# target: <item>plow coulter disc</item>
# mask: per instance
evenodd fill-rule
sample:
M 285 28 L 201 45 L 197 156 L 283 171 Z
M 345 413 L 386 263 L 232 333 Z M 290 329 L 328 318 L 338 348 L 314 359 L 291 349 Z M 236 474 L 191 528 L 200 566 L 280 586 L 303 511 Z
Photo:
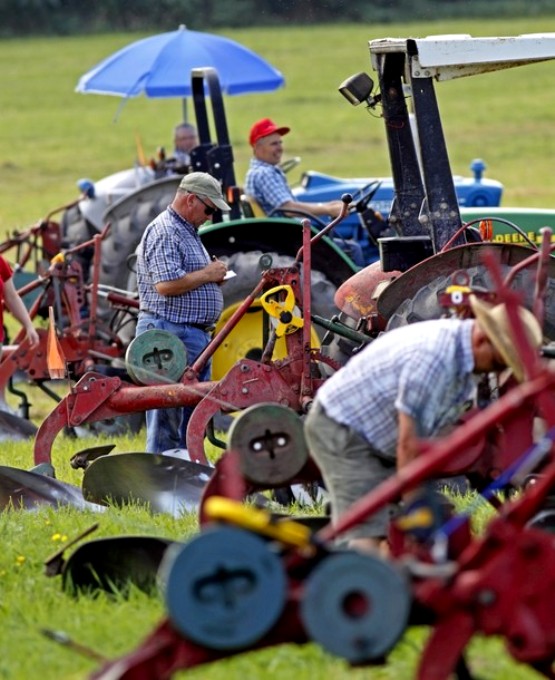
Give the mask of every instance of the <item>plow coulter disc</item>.
M 282 613 L 286 597 L 286 578 L 280 559 L 263 539 L 233 526 L 207 530 L 183 546 L 176 546 L 169 548 L 160 568 L 160 579 L 165 586 L 165 599 L 171 621 L 179 631 L 193 641 L 206 647 L 219 650 L 239 650 L 254 645 L 271 629 Z
M 299 416 L 290 408 L 276 404 L 268 403 L 255 405 L 246 409 L 233 423 L 229 431 L 228 440 L 228 448 L 238 452 L 240 456 L 241 472 L 249 481 L 262 485 L 278 485 L 287 483 L 297 475 L 308 460 L 308 450 L 305 442 L 302 422 Z
M 381 658 L 391 650 L 403 634 L 407 626 L 411 602 L 409 587 L 399 572 L 390 564 L 376 557 L 355 553 L 344 552 L 335 554 L 324 559 L 309 576 L 301 604 L 301 617 L 309 637 L 331 653 L 346 659 L 351 663 L 364 663 Z
M 187 351 L 182 341 L 170 332 L 158 329 L 150 329 L 136 337 L 128 346 L 125 359 L 127 371 L 134 382 L 140 385 L 152 385 L 178 382 L 184 372 L 187 365 Z
M 486 244 L 473 244 L 447 251 L 417 265 L 394 281 L 378 299 L 378 312 L 388 320 L 387 331 L 397 327 L 416 322 L 440 317 L 443 310 L 438 303 L 438 293 L 452 283 L 452 273 L 461 269 L 468 274 L 470 288 L 486 290 L 495 290 L 489 271 L 479 260 Z M 533 253 L 530 249 L 515 245 L 489 243 L 487 247 L 497 252 L 504 277 L 511 268 Z M 551 261 L 549 267 L 545 303 L 544 335 L 548 338 L 555 338 L 555 262 Z M 513 281 L 511 287 L 523 295 L 523 305 L 532 309 L 536 273 L 535 266 L 518 272 Z

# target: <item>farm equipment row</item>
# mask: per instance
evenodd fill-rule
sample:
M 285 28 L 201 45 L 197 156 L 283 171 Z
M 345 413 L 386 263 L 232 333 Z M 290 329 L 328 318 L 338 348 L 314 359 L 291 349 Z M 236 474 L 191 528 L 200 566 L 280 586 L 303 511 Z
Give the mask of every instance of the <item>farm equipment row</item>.
M 397 193 L 392 215 L 404 235 L 382 244 L 382 262 L 345 283 L 336 297 L 362 339 L 399 325 L 438 315 L 439 301 L 450 295 L 449 308 L 462 312 L 468 289 L 508 304 L 515 343 L 528 368 L 527 380 L 521 385 L 499 385 L 500 395 L 444 439 L 421 444 L 424 455 L 355 506 L 336 524 L 313 532 L 291 519 L 279 524 L 263 511 L 245 509 L 240 502 L 252 491 L 301 480 L 315 482 L 318 471 L 311 469 L 297 430 L 281 416 L 256 418 L 249 410 L 244 431 L 230 437 L 234 445 L 222 456 L 205 490 L 201 510 L 202 533 L 187 543 L 167 549 L 160 572 L 169 614 L 134 653 L 103 666 L 93 678 L 165 678 L 177 671 L 249 650 L 287 642 L 316 642 L 355 665 L 382 663 L 410 624 L 430 624 L 433 630 L 420 661 L 419 679 L 445 680 L 454 672 L 460 678 L 471 678 L 463 653 L 474 633 L 503 636 L 513 657 L 552 679 L 555 650 L 549 599 L 555 555 L 547 507 L 555 478 L 553 442 L 555 422 L 554 375 L 528 345 L 516 314 L 517 301 L 535 309 L 548 339 L 553 336 L 553 282 L 548 230 L 539 253 L 519 246 L 491 245 L 489 257 L 482 243 L 466 244 L 436 109 L 432 80 L 441 67 L 418 71 L 416 61 L 427 56 L 427 41 L 377 41 L 373 52 L 380 76 L 381 99 L 390 142 Z M 330 360 L 313 351 L 306 319 L 311 318 L 306 269 L 302 289 L 293 284 L 300 271 L 293 266 L 288 279 L 298 311 L 285 305 L 289 291 L 278 293 L 278 321 L 286 328 L 287 358 L 272 362 L 272 340 L 265 344 L 261 361 L 241 360 L 217 383 L 195 384 L 195 366 L 189 367 L 177 385 L 146 387 L 136 396 L 135 389 L 97 376 L 85 377 L 38 431 L 34 462 L 49 462 L 53 439 L 66 423 L 112 416 L 130 408 L 197 404 L 186 439 L 194 460 L 204 462 L 200 443 L 217 408 L 236 410 L 264 402 L 288 407 L 300 414 L 305 412 Z M 499 512 L 481 538 L 472 537 L 468 518 L 448 515 L 425 531 L 409 516 L 392 525 L 390 561 L 336 547 L 345 531 L 400 495 L 433 479 L 463 473 Z M 408 121 L 402 82 L 409 72 L 421 139 L 431 134 L 438 143 L 419 158 Z M 261 278 L 271 290 L 285 284 L 284 271 L 267 269 Z M 506 502 L 495 492 L 519 488 L 520 496 Z M 535 442 L 532 433 L 538 416 L 547 432 Z M 407 244 L 421 248 L 419 262 Z M 291 320 L 304 317 L 306 324 L 295 327 Z M 468 64 L 468 69 L 487 70 L 483 64 Z M 362 99 L 375 105 L 370 89 Z M 264 291 L 262 282 L 248 301 Z M 535 484 L 523 484 L 535 472 Z M 466 274 L 451 280 L 458 269 Z M 536 579 L 538 566 L 545 578 Z M 307 246 L 303 263 L 311 257 Z
M 52 465 L 51 452 L 54 439 L 63 429 L 155 408 L 185 406 L 195 406 L 188 428 L 186 445 L 192 461 L 205 464 L 204 439 L 216 414 L 234 412 L 260 402 L 276 402 L 300 412 L 306 409 L 319 385 L 325 378 L 324 365 L 334 370 L 339 367 L 337 363 L 325 357 L 314 347 L 311 325 L 305 321 L 312 318 L 310 275 L 312 245 L 322 237 L 323 232 L 312 237 L 309 222 L 304 223 L 304 244 L 292 266 L 283 268 L 271 268 L 271 258 L 263 259 L 264 269 L 256 286 L 192 365 L 178 360 L 170 338 L 164 338 L 158 333 L 154 344 L 146 339 L 147 333 L 136 338 L 129 346 L 126 353 L 130 373 L 143 380 L 140 388 L 117 376 L 112 377 L 93 372 L 84 375 L 41 424 L 35 440 L 35 465 Z M 198 382 L 199 373 L 251 306 L 259 297 L 270 322 L 266 328 L 260 361 L 243 358 L 218 381 Z M 274 353 L 281 342 L 284 359 L 273 359 Z M 351 197 L 345 197 L 343 214 L 347 209 Z M 349 337 L 363 336 L 347 329 Z M 333 228 L 334 222 L 327 226 Z
M 243 314 L 255 297 L 272 291 L 273 328 L 259 362 L 244 359 L 218 383 L 197 383 L 196 374 L 206 357 L 200 357 L 177 384 L 134 387 L 118 379 L 88 373 L 43 423 L 36 438 L 35 463 L 51 463 L 50 451 L 55 435 L 64 427 L 152 407 L 197 404 L 186 441 L 194 462 L 205 463 L 203 441 L 214 411 L 246 409 L 230 432 L 230 448 L 219 461 L 204 491 L 200 511 L 202 533 L 190 543 L 171 546 L 164 554 L 160 575 L 165 584 L 168 617 L 136 652 L 105 667 L 92 677 L 164 678 L 176 671 L 247 650 L 285 642 L 317 642 L 330 652 L 358 665 L 382 661 L 410 624 L 431 623 L 436 627 L 422 658 L 420 677 L 441 680 L 455 670 L 463 677 L 467 669 L 461 654 L 474 632 L 507 636 L 512 655 L 546 674 L 553 655 L 548 635 L 526 637 L 525 625 L 550 630 L 542 599 L 544 584 L 521 590 L 532 561 L 529 555 L 540 555 L 546 568 L 553 560 L 550 535 L 525 525 L 543 508 L 552 479 L 552 465 L 546 464 L 552 447 L 550 432 L 554 422 L 553 375 L 538 360 L 515 321 L 515 342 L 529 370 L 529 381 L 518 387 L 510 386 L 502 398 L 473 417 L 446 440 L 425 446 L 425 455 L 399 478 L 381 488 L 335 526 L 313 533 L 291 519 L 276 524 L 270 515 L 235 505 L 257 491 L 293 483 L 318 483 L 318 471 L 308 458 L 295 414 L 305 412 L 321 379 L 320 365 L 331 365 L 311 349 L 310 328 L 302 322 L 310 308 L 310 284 L 300 287 L 300 265 L 304 267 L 303 281 L 310 282 L 310 226 L 305 224 L 305 245 L 294 267 L 264 271 L 258 286 L 237 314 Z M 543 463 L 542 475 L 514 506 L 506 506 L 481 540 L 471 540 L 467 525 L 441 527 L 433 547 L 416 544 L 400 530 L 392 532 L 393 560 L 389 562 L 332 547 L 343 531 L 406 490 L 436 476 L 466 474 L 487 497 L 493 489 L 515 486 Z M 550 232 L 546 229 L 541 252 L 526 251 L 514 268 L 498 261 L 503 249 L 491 246 L 487 269 L 494 285 L 485 294 L 515 306 L 523 295 L 508 288 L 522 272 L 538 267 L 525 281 L 533 292 L 535 312 L 542 319 L 550 273 Z M 513 602 L 499 584 L 503 563 L 509 557 L 518 569 L 508 585 L 521 595 L 519 616 L 499 618 L 499 610 Z M 287 344 L 286 360 L 271 361 L 272 348 L 279 332 Z M 538 444 L 532 441 L 533 420 L 540 414 L 549 432 Z M 446 303 L 461 310 L 469 290 L 458 287 Z M 207 350 L 207 357 L 226 336 L 222 332 Z M 265 402 L 263 411 L 247 408 Z M 291 409 L 292 421 L 279 409 Z M 439 657 L 436 645 L 445 647 Z
M 420 67 L 434 49 L 441 54 L 446 40 L 373 41 L 370 51 L 380 78 L 379 97 L 364 77 L 343 84 L 352 99 L 373 108 L 381 102 L 389 143 L 396 192 L 389 223 L 397 233 L 380 242 L 381 261 L 347 278 L 355 271 L 323 231 L 316 234 L 308 221 L 276 220 L 288 249 L 282 254 L 274 228 L 264 250 L 288 257 L 257 256 L 256 281 L 244 296 L 236 293 L 211 343 L 192 365 L 162 336 L 139 338 L 127 346 L 100 310 L 99 296 L 102 289 L 128 320 L 133 300 L 103 286 L 101 271 L 128 284 L 123 262 L 141 235 L 134 202 L 127 196 L 110 209 L 117 223 L 105 233 L 80 238 L 80 248 L 59 257 L 60 236 L 49 219 L 11 245 L 37 247 L 39 236 L 50 265 L 20 293 L 40 293 L 30 310 L 35 317 L 56 311 L 60 344 L 77 381 L 40 426 L 34 443 L 34 463 L 53 475 L 52 449 L 60 431 L 109 421 L 155 408 L 195 406 L 185 441 L 193 465 L 206 472 L 205 437 L 225 448 L 213 435 L 215 415 L 242 412 L 229 434 L 229 446 L 216 464 L 200 500 L 201 533 L 189 542 L 167 547 L 160 570 L 169 615 L 135 653 L 105 665 L 94 678 L 169 678 L 174 672 L 252 649 L 288 642 L 314 642 L 355 665 L 382 662 L 410 625 L 424 623 L 433 629 L 417 671 L 421 680 L 445 680 L 454 671 L 461 679 L 471 677 L 462 653 L 474 633 L 503 636 L 513 657 L 554 679 L 555 633 L 550 604 L 555 558 L 549 502 L 554 482 L 555 375 L 528 346 L 516 313 L 517 302 L 535 310 L 548 340 L 555 338 L 555 279 L 549 229 L 543 232 L 542 247 L 478 242 L 482 235 L 462 224 L 433 89 L 434 79 L 452 71 L 453 59 Z M 528 370 L 526 383 L 484 386 L 482 410 L 474 412 L 451 435 L 435 442 L 422 442 L 423 456 L 359 503 L 335 525 L 314 531 L 294 518 L 278 521 L 263 510 L 243 507 L 242 501 L 256 492 L 297 483 L 319 484 L 319 473 L 304 446 L 300 417 L 306 413 L 319 386 L 354 351 L 381 333 L 403 324 L 444 314 L 465 314 L 469 291 L 507 303 L 516 344 Z M 468 518 L 444 513 L 440 522 L 423 528 L 409 516 L 392 525 L 390 562 L 336 547 L 346 530 L 405 492 L 431 480 L 463 474 L 499 511 L 481 538 L 471 537 Z M 515 54 L 508 59 L 504 41 L 483 43 L 451 38 L 447 45 L 469 73 L 555 56 L 551 43 L 532 50 L 534 38 L 514 43 Z M 0 363 L 0 390 L 6 388 L 15 370 L 22 370 L 48 390 L 47 333 L 42 332 L 40 352 L 30 356 L 21 337 Z M 260 222 L 237 221 L 206 228 L 202 238 L 211 254 L 232 258 L 231 249 L 259 244 Z M 260 314 L 259 338 L 250 333 L 237 360 L 210 382 L 198 382 L 200 371 L 255 309 Z M 342 317 L 316 313 L 314 270 L 322 271 L 339 286 L 335 299 Z M 196 102 L 201 134 L 207 123 L 204 107 L 204 72 L 196 78 Z M 413 134 L 405 99 L 408 84 L 414 99 L 418 138 Z M 128 371 L 116 376 L 108 367 L 126 356 Z M 531 432 L 540 417 L 547 432 L 535 441 Z M 496 491 L 519 489 L 518 498 L 505 502 Z M 322 327 L 334 340 L 321 344 L 314 329 Z M 173 192 L 176 180 L 162 179 L 159 185 Z M 30 250 L 19 250 L 22 265 L 29 261 Z M 81 264 L 92 267 L 84 283 Z M 138 211 L 150 215 L 152 202 Z M 501 50 L 503 59 L 493 59 L 491 53 Z M 524 484 L 532 473 L 536 483 Z
M 337 525 L 314 532 L 294 519 L 278 521 L 264 511 L 244 508 L 242 501 L 257 491 L 298 482 L 318 483 L 318 471 L 306 453 L 299 416 L 307 407 L 320 380 L 307 326 L 302 323 L 304 303 L 310 308 L 310 294 L 298 285 L 301 261 L 306 268 L 311 262 L 300 255 L 296 267 L 264 271 L 257 294 L 279 282 L 272 334 L 283 333 L 290 353 L 284 362 L 240 362 L 238 373 L 217 383 L 194 384 L 195 365 L 179 384 L 133 387 L 113 378 L 88 374 L 60 404 L 38 432 L 35 463 L 51 462 L 48 445 L 61 427 L 124 413 L 131 409 L 207 400 L 200 428 L 191 430 L 191 450 L 203 458 L 196 437 L 202 435 L 215 406 L 245 410 L 230 431 L 228 450 L 222 455 L 203 493 L 200 510 L 201 534 L 185 544 L 158 546 L 150 570 L 159 562 L 169 616 L 134 653 L 103 666 L 92 678 L 169 678 L 176 671 L 253 649 L 288 642 L 317 642 L 327 651 L 357 665 L 382 663 L 410 625 L 432 625 L 432 634 L 421 658 L 418 678 L 445 680 L 454 671 L 460 679 L 471 677 L 462 653 L 473 634 L 503 636 L 513 657 L 551 678 L 554 658 L 549 601 L 553 563 L 552 517 L 548 508 L 555 475 L 552 457 L 555 420 L 554 375 L 527 344 L 516 314 L 511 316 L 515 343 L 528 368 L 527 383 L 501 386 L 502 397 L 471 417 L 450 436 L 437 442 L 422 443 L 423 457 L 354 507 Z M 335 547 L 334 542 L 353 525 L 403 493 L 435 478 L 464 474 L 499 511 L 482 538 L 471 538 L 467 517 L 448 516 L 423 532 L 400 521 L 391 530 L 392 559 L 387 561 Z M 531 279 L 537 318 L 543 317 L 551 263 L 550 231 L 545 230 L 542 250 L 528 255 L 506 273 L 499 262 L 500 248 L 482 249 L 493 286 L 487 291 L 474 290 L 515 310 L 524 293 L 510 288 L 519 272 L 537 268 Z M 469 288 L 458 285 L 444 293 L 443 305 L 464 314 Z M 505 503 L 495 492 L 523 488 L 519 500 Z M 535 418 L 543 419 L 547 433 L 534 443 L 532 433 Z M 305 225 L 305 253 L 310 253 L 310 229 Z M 522 485 L 534 473 L 535 484 Z M 546 578 L 533 577 L 539 567 Z M 296 381 L 284 389 L 292 374 Z M 295 307 L 287 301 L 292 291 Z
M 9 411 L 6 401 L 6 392 L 11 392 L 20 398 L 19 412 L 22 419 L 29 419 L 29 404 L 26 393 L 13 387 L 13 376 L 19 371 L 57 402 L 61 398 L 52 388 L 50 380 L 61 375 L 53 376 L 53 358 L 61 372 L 70 380 L 75 380 L 92 370 L 111 372 L 124 372 L 124 358 L 127 345 L 122 336 L 122 320 L 132 314 L 138 303 L 123 291 L 105 291 L 99 283 L 100 245 L 109 229 L 109 225 L 92 239 L 70 249 L 62 250 L 60 246 L 60 226 L 49 217 L 28 230 L 14 235 L 0 246 L 0 251 L 14 263 L 14 278 L 20 295 L 28 308 L 31 319 L 43 324 L 37 328 L 40 340 L 38 347 L 31 353 L 23 329 L 14 337 L 10 345 L 4 348 L 0 365 L 0 398 L 3 410 Z M 86 251 L 93 252 L 90 284 L 85 281 L 80 260 L 81 254 Z M 112 318 L 102 315 L 99 301 L 101 296 L 110 303 Z M 35 275 L 24 269 L 32 257 L 35 262 Z M 29 431 L 22 423 L 22 431 Z M 50 321 L 50 327 L 45 326 L 45 321 Z M 55 339 L 55 348 L 50 347 Z
M 552 511 L 548 510 L 555 479 L 553 444 L 555 437 L 555 375 L 528 344 L 516 311 L 520 296 L 506 286 L 496 257 L 491 255 L 487 264 L 496 283 L 496 301 L 505 302 L 509 310 L 514 342 L 527 364 L 527 380 L 523 384 L 507 383 L 501 387 L 501 396 L 443 439 L 422 443 L 422 456 L 351 508 L 338 522 L 315 531 L 293 519 L 277 521 L 266 511 L 242 505 L 245 493 L 296 479 L 307 462 L 301 427 L 293 415 L 285 418 L 279 407 L 260 406 L 239 426 L 247 411 L 236 422 L 229 446 L 202 498 L 201 533 L 186 543 L 177 543 L 166 550 L 158 573 L 169 614 L 135 652 L 104 665 L 90 677 L 127 679 L 170 678 L 174 672 L 251 650 L 280 644 L 316 642 L 329 652 L 355 665 L 382 664 L 410 625 L 427 625 L 433 628 L 420 660 L 417 677 L 422 680 L 447 680 L 454 672 L 459 679 L 472 677 L 463 653 L 474 634 L 502 636 L 511 655 L 548 678 L 555 677 L 554 625 L 550 603 L 555 555 Z M 466 473 L 498 512 L 481 537 L 472 537 L 469 516 L 447 512 L 431 525 L 401 514 L 391 525 L 391 560 L 362 554 L 335 545 L 344 532 L 388 503 L 436 478 Z M 535 442 L 532 438 L 532 423 L 539 416 L 546 430 Z M 538 292 L 542 292 L 546 259 L 538 266 Z M 275 460 L 283 453 L 283 467 Z M 534 483 L 524 484 L 534 472 Z M 507 493 L 519 488 L 518 496 Z
M 330 320 L 340 311 L 339 322 L 331 326 L 334 337 L 318 351 L 330 359 L 343 364 L 357 346 L 369 339 L 360 339 L 357 330 L 369 336 L 412 321 L 440 315 L 437 297 L 453 270 L 469 270 L 470 284 L 487 285 L 480 262 L 481 244 L 467 241 L 481 238 L 476 229 L 461 230 L 461 214 L 442 131 L 433 82 L 465 73 L 479 73 L 553 57 L 548 41 L 524 36 L 512 41 L 510 51 L 500 39 L 472 39 L 467 36 L 458 39 L 373 41 L 371 55 L 379 78 L 380 94 L 375 94 L 369 76 L 347 79 L 340 88 L 352 103 L 363 102 L 372 110 L 381 105 L 390 153 L 395 196 L 386 226 L 392 235 L 379 240 L 381 260 L 359 271 L 329 235 L 341 236 L 342 221 L 313 244 L 311 255 L 312 317 Z M 127 265 L 146 225 L 171 199 L 180 177 L 163 177 L 133 193 L 134 182 L 129 179 L 108 203 L 100 198 L 101 190 L 81 182 L 83 198 L 65 207 L 59 228 L 49 217 L 28 233 L 10 238 L 0 250 L 16 245 L 21 276 L 33 252 L 42 251 L 48 262 L 63 249 L 70 252 L 65 261 L 53 263 L 48 274 L 54 282 L 49 299 L 56 313 L 60 332 L 64 311 L 58 301 L 66 297 L 73 306 L 67 316 L 70 322 L 60 338 L 75 378 L 81 378 L 90 367 L 101 373 L 113 373 L 105 365 L 121 366 L 121 357 L 134 334 L 134 275 Z M 231 191 L 232 219 L 202 228 L 203 243 L 211 254 L 225 259 L 238 276 L 223 286 L 225 309 L 217 328 L 220 332 L 233 318 L 235 326 L 213 356 L 212 376 L 216 382 L 230 373 L 253 370 L 247 362 L 237 369 L 237 362 L 245 357 L 260 357 L 264 341 L 260 334 L 266 312 L 259 298 L 252 299 L 248 314 L 235 314 L 259 283 L 261 254 L 271 254 L 273 267 L 281 270 L 293 265 L 303 239 L 303 229 L 298 220 L 272 217 L 261 220 L 240 218 L 241 192 Z M 194 169 L 211 171 L 231 190 L 235 185 L 232 153 L 217 75 L 208 69 L 196 69 L 192 75 L 195 111 L 201 143 L 196 151 Z M 0 390 L 17 367 L 47 389 L 44 348 L 31 360 L 22 346 L 0 370 Z M 58 294 L 63 277 L 68 291 L 74 280 L 68 268 L 81 264 L 86 290 L 79 298 Z M 526 257 L 526 249 L 499 242 L 502 261 L 508 268 Z M 375 186 L 359 198 L 355 213 L 364 214 L 370 207 Z M 206 91 L 210 92 L 217 139 L 211 139 Z M 313 346 L 324 337 L 324 323 L 312 325 Z M 429 70 L 418 70 L 419 48 L 433 64 Z M 549 297 L 546 334 L 550 337 L 555 326 Z M 105 296 L 119 304 L 117 322 Z M 528 287 L 525 273 L 516 284 L 525 291 Z M 412 96 L 414 112 L 409 112 L 406 101 L 407 92 Z M 355 340 L 346 339 L 353 329 Z M 109 231 L 100 231 L 109 223 Z

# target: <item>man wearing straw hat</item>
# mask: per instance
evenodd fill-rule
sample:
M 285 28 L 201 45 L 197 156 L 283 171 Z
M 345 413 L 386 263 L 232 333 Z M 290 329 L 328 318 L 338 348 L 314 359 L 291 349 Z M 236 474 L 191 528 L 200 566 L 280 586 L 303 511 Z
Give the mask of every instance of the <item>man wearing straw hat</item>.
M 477 375 L 511 369 L 516 379 L 523 381 L 526 370 L 513 343 L 505 305 L 492 306 L 471 295 L 470 300 L 475 319 L 443 319 L 420 322 L 384 333 L 353 358 L 320 388 L 305 421 L 305 433 L 310 452 L 320 469 L 330 496 L 333 522 L 354 503 L 415 458 L 419 452 L 419 439 L 435 436 L 446 427 L 455 423 L 474 397 Z M 351 547 L 367 551 L 378 550 L 386 554 L 388 525 L 394 508 L 386 506 L 344 535 Z M 531 346 L 538 348 L 542 341 L 542 330 L 534 314 L 519 306 L 518 313 L 526 337 Z

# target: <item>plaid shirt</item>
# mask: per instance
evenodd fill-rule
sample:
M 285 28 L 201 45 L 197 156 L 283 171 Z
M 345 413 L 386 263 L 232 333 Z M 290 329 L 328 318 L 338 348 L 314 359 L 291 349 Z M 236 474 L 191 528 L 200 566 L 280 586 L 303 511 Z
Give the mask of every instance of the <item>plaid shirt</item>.
M 455 422 L 466 404 L 473 396 L 476 382 L 473 375 L 474 361 L 471 342 L 472 320 L 441 319 L 412 324 L 386 333 L 375 340 L 326 381 L 318 391 L 317 397 L 329 417 L 352 428 L 386 456 L 394 458 L 396 453 L 398 430 L 398 411 L 405 412 L 415 420 L 419 437 L 429 437 L 437 433 L 443 426 Z
M 245 193 L 253 197 L 260 205 L 266 214 L 274 210 L 278 208 L 286 202 L 291 200 L 295 200 L 283 171 L 277 166 L 252 158 L 250 164 L 245 181 Z
M 173 323 L 184 324 L 190 323 L 211 324 L 216 322 L 223 310 L 223 297 L 220 286 L 212 281 L 180 295 L 170 296 L 161 295 L 156 291 L 155 284 L 178 279 L 191 272 L 204 268 L 210 261 L 209 255 L 203 245 L 195 228 L 184 219 L 170 206 L 149 224 L 143 235 L 137 251 L 137 281 L 141 309 L 157 315 Z

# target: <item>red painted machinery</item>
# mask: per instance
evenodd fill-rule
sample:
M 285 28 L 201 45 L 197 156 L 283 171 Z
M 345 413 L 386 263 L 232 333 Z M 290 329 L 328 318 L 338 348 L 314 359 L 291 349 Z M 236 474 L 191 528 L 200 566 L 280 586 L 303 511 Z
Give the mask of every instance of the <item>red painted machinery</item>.
M 218 488 L 219 496 L 208 494 L 204 506 L 205 525 L 198 536 L 167 551 L 160 573 L 169 615 L 133 653 L 108 663 L 90 677 L 97 679 L 145 680 L 170 678 L 176 670 L 193 667 L 250 650 L 288 642 L 317 642 L 327 651 L 357 665 L 383 663 L 409 625 L 430 625 L 433 631 L 423 651 L 417 674 L 418 680 L 447 680 L 454 673 L 459 679 L 472 677 L 463 653 L 474 634 L 502 636 L 511 655 L 548 678 L 555 678 L 555 620 L 550 596 L 555 584 L 555 543 L 552 533 L 535 519 L 548 502 L 555 483 L 555 375 L 528 344 L 515 309 L 518 296 L 502 285 L 497 297 L 507 304 L 515 343 L 527 366 L 527 381 L 507 386 L 499 399 L 474 415 L 444 439 L 422 443 L 423 455 L 352 507 L 334 526 L 328 525 L 313 534 L 308 527 L 289 519 L 277 521 L 264 511 L 246 507 L 230 498 L 242 498 L 246 485 L 237 460 L 242 451 L 229 450 Z M 481 537 L 471 537 L 468 516 L 451 516 L 433 528 L 425 540 L 416 541 L 410 531 L 403 533 L 401 521 L 393 525 L 393 554 L 389 561 L 336 546 L 343 533 L 369 515 L 427 481 L 468 466 L 470 451 L 475 464 L 485 452 L 488 463 L 488 485 L 481 493 L 499 509 Z M 516 487 L 533 471 L 539 472 L 534 483 L 503 503 L 496 492 Z M 280 429 L 294 435 L 295 427 L 276 420 L 266 425 L 265 441 L 276 440 Z M 546 432 L 534 443 L 531 434 L 531 415 L 542 418 Z M 495 280 L 501 284 L 500 267 L 489 261 Z M 256 422 L 251 438 L 260 444 Z
M 104 319 L 99 312 L 99 292 L 100 244 L 110 226 L 92 239 L 70 250 L 59 252 L 58 225 L 49 219 L 5 242 L 3 252 L 17 247 L 14 275 L 16 284 L 22 279 L 31 279 L 17 290 L 28 308 L 32 320 L 49 319 L 49 307 L 53 310 L 55 329 L 37 328 L 40 340 L 38 348 L 31 352 L 23 329 L 18 332 L 9 346 L 4 347 L 0 363 L 0 401 L 5 403 L 7 389 L 21 397 L 20 412 L 25 419 L 29 418 L 27 397 L 23 391 L 12 389 L 11 382 L 16 371 L 24 373 L 27 378 L 55 400 L 61 399 L 48 385 L 52 377 L 48 354 L 49 336 L 55 332 L 59 354 L 68 378 L 74 380 L 92 370 L 110 370 L 116 359 L 123 365 L 126 347 L 120 336 L 117 318 L 119 308 L 129 309 L 133 304 L 133 300 L 110 291 L 106 296 L 112 305 L 112 320 Z M 90 284 L 85 284 L 80 259 L 81 253 L 88 250 L 93 253 Z M 36 260 L 37 274 L 33 275 L 22 270 L 33 255 L 36 259 L 39 252 L 42 257 Z
M 189 423 L 186 443 L 191 459 L 199 463 L 207 463 L 204 451 L 204 439 L 211 426 L 213 416 L 218 412 L 231 413 L 261 402 L 272 402 L 287 406 L 300 413 L 305 411 L 326 374 L 322 367 L 327 364 L 329 370 L 335 370 L 340 365 L 324 356 L 311 344 L 311 325 L 304 320 L 310 319 L 311 293 L 309 284 L 301 287 L 301 279 L 310 282 L 310 247 L 333 227 L 346 213 L 350 197 L 345 197 L 345 205 L 342 215 L 311 239 L 310 224 L 304 221 L 304 242 L 293 265 L 285 268 L 271 268 L 271 261 L 262 261 L 266 266 L 257 285 L 193 364 L 186 367 L 179 381 L 169 385 L 160 383 L 137 386 L 118 377 L 110 377 L 92 372 L 83 376 L 40 426 L 35 442 L 34 455 L 35 464 L 51 465 L 51 452 L 54 439 L 61 430 L 149 409 L 188 406 L 196 406 Z M 218 382 L 198 382 L 200 371 L 251 305 L 260 296 L 273 323 L 260 362 L 246 358 L 240 361 Z M 280 335 L 286 344 L 286 357 L 272 361 L 273 348 Z M 144 364 L 153 357 L 150 350 L 138 357 L 138 364 Z M 133 372 L 143 373 L 144 365 L 138 365 Z M 347 330 L 352 335 L 363 341 L 363 335 Z

